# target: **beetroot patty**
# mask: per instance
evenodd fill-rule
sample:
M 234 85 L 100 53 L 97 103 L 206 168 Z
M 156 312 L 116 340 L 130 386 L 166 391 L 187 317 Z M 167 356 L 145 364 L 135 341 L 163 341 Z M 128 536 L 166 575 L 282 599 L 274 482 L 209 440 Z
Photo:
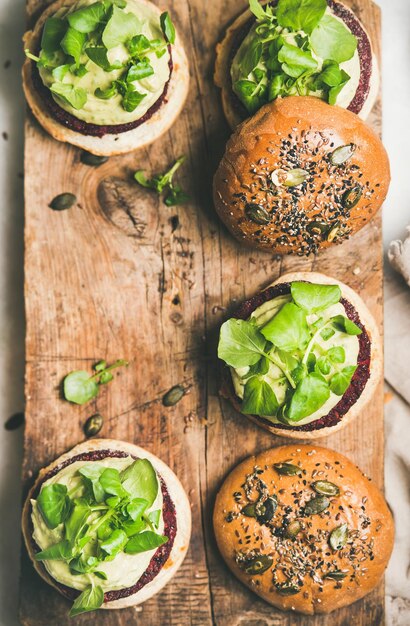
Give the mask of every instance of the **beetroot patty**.
M 164 535 L 168 537 L 168 541 L 157 549 L 144 573 L 141 577 L 133 586 L 119 590 L 115 590 L 109 591 L 104 594 L 104 603 L 116 600 L 133 595 L 155 578 L 162 568 L 167 560 L 171 552 L 177 531 L 177 524 L 175 507 L 163 480 L 159 475 L 163 501 Z M 43 483 L 54 476 L 66 467 L 77 461 L 96 461 L 108 458 L 125 458 L 131 456 L 124 452 L 109 450 L 97 450 L 77 455 L 55 467 L 53 470 L 46 474 L 33 496 L 36 499 Z M 56 585 L 64 596 L 73 601 L 81 592 L 59 583 L 55 581 Z M 35 552 L 41 550 L 32 538 L 32 542 Z M 34 529 L 31 524 L 31 535 Z
M 308 432 L 334 426 L 339 422 L 360 397 L 370 376 L 371 342 L 368 334 L 361 321 L 358 313 L 351 303 L 344 298 L 339 301 L 344 307 L 347 317 L 363 331 L 358 337 L 359 344 L 358 365 L 348 388 L 339 401 L 328 414 L 308 424 L 297 426 L 279 423 L 274 424 L 275 428 Z M 280 296 L 290 294 L 291 283 L 282 283 L 270 287 L 242 304 L 233 317 L 245 320 L 249 318 L 252 312 L 266 302 Z M 240 406 L 241 400 L 235 393 L 229 368 L 224 367 L 224 383 L 227 388 L 228 396 L 235 404 Z M 272 422 L 260 416 L 251 416 L 262 423 L 271 426 Z
M 136 128 L 151 118 L 165 102 L 173 69 L 173 64 L 171 46 L 168 44 L 169 60 L 168 64 L 170 73 L 162 93 L 156 101 L 141 118 L 130 123 L 115 125 L 100 125 L 88 123 L 77 118 L 63 109 L 54 100 L 49 89 L 43 84 L 37 68 L 33 63 L 33 83 L 35 87 L 40 94 L 49 112 L 56 121 L 67 128 L 83 135 L 101 137 L 107 134 L 118 134 L 132 130 Z

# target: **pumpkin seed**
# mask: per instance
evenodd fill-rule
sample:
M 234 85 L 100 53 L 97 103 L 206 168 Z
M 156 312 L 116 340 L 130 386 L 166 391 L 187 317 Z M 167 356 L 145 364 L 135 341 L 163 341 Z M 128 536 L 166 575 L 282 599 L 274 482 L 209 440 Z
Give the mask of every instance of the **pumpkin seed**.
M 81 153 L 80 160 L 82 163 L 89 166 L 98 167 L 109 160 L 107 156 L 103 156 L 95 155 L 86 151 L 82 151 Z
M 354 153 L 356 149 L 356 145 L 352 143 L 346 145 L 338 147 L 331 153 L 329 157 L 330 161 L 333 165 L 340 165 L 346 162 L 350 158 L 351 158 Z
M 280 595 L 287 596 L 295 595 L 296 594 L 300 592 L 300 590 L 299 586 L 291 584 L 292 583 L 277 583 L 275 586 L 277 591 Z
M 333 242 L 335 238 L 336 238 L 340 231 L 340 226 L 339 222 L 336 222 L 334 226 L 329 230 L 327 237 L 327 241 L 332 242 Z
M 340 494 L 340 490 L 338 486 L 331 482 L 327 481 L 316 481 L 311 484 L 311 488 L 312 487 L 316 493 L 328 496 L 337 496 Z
M 319 514 L 326 510 L 330 504 L 330 500 L 324 495 L 318 495 L 306 503 L 304 511 L 305 511 L 305 515 L 311 516 L 309 515 Z
M 163 397 L 162 402 L 164 406 L 169 407 L 176 405 L 180 401 L 184 395 L 185 391 L 183 387 L 179 385 L 176 385 L 169 390 Z
M 348 574 L 340 570 L 335 570 L 331 572 L 326 573 L 324 577 L 326 579 L 330 579 L 338 581 L 343 580 L 347 575 Z
M 309 175 L 309 172 L 303 169 L 299 168 L 295 168 L 287 172 L 286 179 L 283 184 L 288 187 L 292 187 L 297 186 L 303 183 Z
M 258 555 L 258 556 L 246 562 L 245 568 L 244 569 L 247 574 L 256 575 L 262 574 L 272 566 L 273 560 L 272 556 L 266 555 Z
M 271 222 L 272 218 L 270 214 L 266 209 L 266 208 L 259 204 L 255 203 L 248 203 L 245 207 L 245 213 L 249 219 L 260 225 L 265 225 Z
M 344 547 L 347 541 L 348 537 L 348 528 L 347 524 L 343 524 L 336 528 L 331 532 L 329 540 L 330 545 L 333 550 L 339 550 Z
M 284 463 L 277 463 L 273 465 L 274 469 L 281 475 L 292 476 L 302 473 L 302 469 L 298 466 L 287 462 L 282 462 Z
M 251 503 L 249 504 L 248 504 L 241 510 L 242 514 L 248 517 L 256 517 L 256 503 Z
M 59 211 L 65 210 L 70 208 L 78 201 L 75 195 L 71 193 L 63 193 L 58 195 L 50 202 L 49 207 L 54 210 Z
M 11 431 L 15 430 L 19 428 L 23 425 L 25 420 L 25 416 L 23 412 L 17 412 L 19 413 L 15 413 L 8 418 L 4 425 L 4 427 L 7 431 Z
M 258 502 L 255 507 L 256 516 L 258 521 L 263 524 L 269 522 L 273 517 L 278 505 L 277 496 L 273 496 L 268 498 L 263 502 Z
M 285 534 L 287 538 L 294 539 L 299 533 L 302 529 L 302 525 L 301 524 L 298 520 L 293 520 L 295 521 L 290 522 L 288 526 L 286 527 Z
M 307 231 L 314 234 L 322 235 L 326 233 L 329 229 L 329 224 L 319 221 L 311 221 L 306 227 Z
M 87 437 L 92 437 L 97 435 L 100 431 L 103 425 L 103 418 L 101 414 L 97 413 L 88 418 L 84 425 L 84 432 Z
M 343 206 L 347 209 L 351 209 L 355 207 L 358 203 L 363 193 L 361 185 L 357 185 L 350 189 L 349 189 L 343 194 L 342 201 Z

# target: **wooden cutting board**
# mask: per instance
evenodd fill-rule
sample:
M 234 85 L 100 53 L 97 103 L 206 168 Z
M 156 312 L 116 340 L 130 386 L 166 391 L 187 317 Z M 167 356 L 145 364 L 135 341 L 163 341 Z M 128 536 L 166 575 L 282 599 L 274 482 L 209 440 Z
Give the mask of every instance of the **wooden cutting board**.
M 26 489 L 40 468 L 82 440 L 84 420 L 98 410 L 106 419 L 101 435 L 135 442 L 161 457 L 179 475 L 192 503 L 193 529 L 190 551 L 180 571 L 162 593 L 138 608 L 82 615 L 71 622 L 67 615 L 69 604 L 38 577 L 24 555 L 21 588 L 21 622 L 26 626 L 65 626 L 69 624 L 108 626 L 187 626 L 270 626 L 340 626 L 348 624 L 374 626 L 384 623 L 384 585 L 363 600 L 330 616 L 311 618 L 280 613 L 251 593 L 232 576 L 217 553 L 211 526 L 211 514 L 216 490 L 230 469 L 248 455 L 284 442 L 254 425 L 219 398 L 215 356 L 218 328 L 236 303 L 254 294 L 281 274 L 293 270 L 317 270 L 334 276 L 359 291 L 382 326 L 382 257 L 380 216 L 347 243 L 309 259 L 277 256 L 242 249 L 219 222 L 212 207 L 211 179 L 229 133 L 221 111 L 220 96 L 212 81 L 215 44 L 222 36 L 226 25 L 245 7 L 245 0 L 175 0 L 168 4 L 183 39 L 191 64 L 191 85 L 188 103 L 169 133 L 150 147 L 124 157 L 112 158 L 98 169 L 81 164 L 79 151 L 49 138 L 28 113 L 26 124 L 25 171 L 25 290 L 27 327 L 26 350 L 26 421 L 23 478 Z M 368 410 L 348 428 L 321 442 L 349 456 L 382 487 L 383 479 L 383 401 L 381 384 Z M 102 357 L 110 361 L 125 357 L 131 364 L 92 402 L 80 408 L 61 399 L 61 380 L 71 369 L 89 369 Z M 181 154 L 188 155 L 178 177 L 193 199 L 185 206 L 168 208 L 154 195 L 139 188 L 132 180 L 133 170 L 163 171 Z M 380 53 L 380 11 L 370 0 L 348 2 L 366 25 L 376 51 Z M 55 213 L 47 205 L 61 192 L 75 192 L 79 203 L 70 210 Z M 186 396 L 173 408 L 163 407 L 162 394 L 178 383 L 186 389 Z M 29 22 L 47 2 L 29 0 L 27 7 Z M 380 132 L 381 109 L 379 100 L 369 121 Z

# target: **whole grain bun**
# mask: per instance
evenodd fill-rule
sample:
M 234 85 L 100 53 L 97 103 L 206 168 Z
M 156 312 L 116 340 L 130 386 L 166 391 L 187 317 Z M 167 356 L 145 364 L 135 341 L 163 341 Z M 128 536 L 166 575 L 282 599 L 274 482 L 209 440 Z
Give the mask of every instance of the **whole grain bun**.
M 383 369 L 383 349 L 379 329 L 373 316 L 360 296 L 352 289 L 340 281 L 317 272 L 296 272 L 283 275 L 273 282 L 269 287 L 296 281 L 304 281 L 314 283 L 339 285 L 343 298 L 352 304 L 369 338 L 370 359 L 368 379 L 358 398 L 354 403 L 340 418 L 334 425 L 326 426 L 326 419 L 319 428 L 309 430 L 309 424 L 302 428 L 283 427 L 273 424 L 266 419 L 252 415 L 245 415 L 250 419 L 270 432 L 274 435 L 299 440 L 311 440 L 326 437 L 344 428 L 360 415 L 364 413 L 365 407 L 372 399 L 380 381 Z M 228 368 L 225 368 L 221 390 L 221 395 L 229 400 L 237 410 L 241 412 L 241 400 L 235 395 Z M 350 392 L 350 386 L 340 401 Z
M 377 134 L 356 115 L 342 108 L 329 105 L 317 98 L 296 96 L 277 100 L 264 106 L 252 117 L 238 127 L 228 142 L 225 153 L 214 177 L 214 203 L 219 216 L 234 236 L 245 245 L 280 254 L 295 253 L 300 255 L 312 253 L 343 241 L 367 224 L 380 208 L 387 194 L 390 180 L 389 159 Z M 299 170 L 306 172 L 295 186 L 286 186 L 287 178 L 299 174 Z M 342 164 L 334 163 L 348 156 Z
M 36 551 L 32 538 L 31 508 L 31 500 L 45 479 L 52 471 L 81 454 L 104 450 L 123 452 L 136 458 L 145 458 L 149 460 L 163 480 L 171 499 L 174 503 L 176 514 L 177 530 L 172 549 L 167 560 L 157 575 L 137 592 L 126 597 L 104 603 L 101 609 L 118 609 L 141 604 L 160 591 L 173 577 L 185 558 L 189 543 L 191 531 L 191 509 L 187 496 L 180 482 L 168 465 L 146 450 L 134 444 L 110 439 L 92 439 L 80 444 L 58 458 L 48 466 L 41 470 L 25 501 L 22 517 L 22 527 L 23 535 L 29 556 L 38 574 L 49 584 L 61 592 L 63 588 L 48 573 L 42 563 L 34 559 Z
M 232 130 L 236 128 L 249 115 L 232 89 L 231 66 L 234 57 L 243 40 L 248 33 L 255 19 L 250 10 L 246 10 L 229 26 L 222 41 L 217 45 L 216 50 L 217 55 L 216 59 L 214 77 L 215 84 L 221 89 L 222 103 L 225 116 Z M 351 9 L 340 2 L 333 0 L 327 0 L 332 12 L 342 20 L 358 39 L 358 48 L 362 70 L 366 75 L 362 77 L 363 84 L 358 86 L 356 95 L 348 108 L 363 119 L 367 118 L 374 105 L 379 91 L 380 77 L 377 58 L 373 51 L 370 38 L 363 25 Z
M 111 156 L 131 152 L 149 144 L 155 141 L 169 129 L 179 115 L 185 103 L 189 87 L 189 68 L 187 58 L 181 41 L 177 33 L 175 44 L 172 47 L 173 68 L 166 97 L 161 105 L 151 117 L 136 128 L 115 134 L 106 134 L 101 137 L 83 134 L 66 127 L 54 118 L 49 111 L 33 79 L 33 61 L 27 58 L 24 63 L 22 72 L 24 93 L 28 104 L 32 112 L 42 127 L 56 140 L 69 143 L 96 155 Z M 41 15 L 34 26 L 33 30 L 26 32 L 23 38 L 25 49 L 38 50 L 45 21 L 63 7 L 69 5 L 71 0 L 57 0 L 48 7 Z M 140 3 L 148 5 L 160 15 L 161 11 L 148 0 L 139 0 Z
M 387 565 L 393 547 L 394 527 L 392 516 L 381 492 L 351 461 L 335 451 L 310 445 L 297 444 L 274 448 L 248 458 L 237 466 L 226 478 L 217 496 L 213 516 L 214 531 L 219 549 L 228 566 L 241 581 L 262 598 L 279 609 L 307 614 L 327 613 L 351 604 L 363 597 L 377 586 Z M 320 493 L 316 493 L 311 485 L 317 481 L 331 482 L 330 488 L 340 495 L 327 495 L 328 500 L 322 513 L 313 514 L 305 504 L 329 489 L 329 484 L 319 485 Z M 260 519 L 248 515 L 253 511 L 244 508 L 257 500 L 260 496 L 263 503 L 268 496 L 277 498 L 277 507 L 269 521 L 274 505 L 259 508 Z M 343 524 L 347 525 L 348 536 L 345 544 L 339 549 L 331 548 L 330 533 Z M 300 467 L 300 471 L 293 475 L 280 475 L 273 465 L 285 463 Z M 265 572 L 253 574 L 258 567 L 259 556 L 264 554 Z M 296 468 L 286 466 L 281 470 L 290 473 Z M 326 576 L 336 571 L 335 579 Z M 287 580 L 288 588 L 281 587 Z M 343 528 L 340 535 L 343 539 Z

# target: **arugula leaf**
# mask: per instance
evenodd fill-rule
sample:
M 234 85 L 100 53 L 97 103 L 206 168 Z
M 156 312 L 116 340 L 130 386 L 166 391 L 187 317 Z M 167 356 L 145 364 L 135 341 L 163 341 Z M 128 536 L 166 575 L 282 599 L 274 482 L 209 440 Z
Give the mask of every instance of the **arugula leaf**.
M 133 536 L 129 540 L 125 547 L 124 551 L 128 554 L 135 554 L 147 551 L 152 550 L 164 544 L 168 541 L 167 537 L 157 534 L 151 531 L 145 531 L 141 533 Z
M 324 59 L 332 60 L 338 63 L 342 63 L 352 58 L 357 48 L 357 39 L 347 27 L 340 21 L 331 15 L 324 15 L 311 34 L 310 41 L 312 48 L 317 55 Z
M 341 363 L 345 362 L 346 357 L 344 348 L 341 346 L 336 346 L 330 349 L 329 349 L 327 353 L 327 357 L 334 363 Z
M 96 2 L 90 5 L 85 6 L 67 15 L 67 19 L 70 27 L 82 33 L 90 33 L 94 31 L 104 19 L 106 12 L 106 7 L 103 2 Z
M 294 31 L 298 31 L 302 30 L 307 33 L 310 34 L 324 16 L 327 6 L 326 0 L 279 0 L 276 13 L 278 23 L 282 26 Z
M 121 481 L 121 477 L 120 473 L 117 469 L 111 468 L 105 468 L 100 477 L 99 481 L 106 493 L 117 496 L 121 498 L 125 497 L 129 495 L 126 489 L 123 485 Z
M 272 416 L 276 415 L 279 405 L 275 394 L 271 386 L 261 378 L 255 376 L 251 378 L 246 382 L 243 399 L 241 406 L 241 412 L 245 414 L 249 414 L 267 416 Z
M 78 31 L 71 27 L 69 27 L 64 36 L 61 42 L 61 47 L 66 54 L 73 57 L 76 65 L 79 65 L 80 59 L 82 52 L 86 39 L 86 35 L 83 33 Z
M 155 470 L 151 463 L 148 459 L 136 459 L 134 462 L 121 472 L 121 481 L 124 488 L 130 495 L 132 500 L 139 499 L 143 499 L 148 502 L 147 508 L 151 507 L 157 496 L 159 487 L 157 475 Z
M 69 541 L 63 540 L 35 554 L 35 561 L 54 560 L 61 560 L 65 561 L 71 559 L 73 555 L 73 549 Z
M 175 44 L 176 31 L 168 12 L 165 12 L 160 15 L 160 21 L 161 29 L 167 42 L 171 44 Z
M 140 29 L 140 22 L 134 13 L 131 12 L 127 13 L 115 5 L 114 4 L 112 14 L 102 34 L 102 41 L 107 50 L 127 42 Z
M 331 285 L 317 284 L 299 281 L 296 281 L 291 284 L 291 294 L 294 301 L 299 307 L 310 313 L 314 313 L 321 310 L 324 310 L 339 302 L 341 297 L 341 291 L 339 285 Z
M 53 529 L 66 520 L 70 512 L 70 500 L 66 486 L 61 484 L 51 484 L 43 486 L 37 499 L 37 504 L 41 514 L 48 528 Z
M 90 585 L 77 597 L 73 604 L 69 614 L 71 618 L 85 612 L 93 611 L 101 607 L 104 601 L 104 594 L 103 589 L 99 586 Z
M 98 545 L 111 559 L 103 559 L 106 560 L 111 560 L 121 551 L 122 551 L 125 545 L 128 541 L 128 537 L 124 530 L 120 529 L 117 529 L 112 532 L 112 534 Z
M 305 312 L 292 302 L 285 304 L 273 318 L 263 327 L 261 331 L 264 337 L 270 341 L 277 347 L 286 351 L 292 351 L 298 349 L 303 349 L 307 344 L 310 338 Z
M 62 40 L 67 30 L 67 23 L 62 19 L 54 17 L 49 17 L 46 21 L 44 25 L 41 42 L 41 49 L 47 53 L 52 53 L 58 51 Z
M 121 104 L 125 111 L 130 112 L 134 111 L 140 103 L 146 96 L 146 94 L 138 92 L 131 84 L 123 96 Z
M 261 332 L 253 322 L 232 318 L 222 325 L 220 332 L 218 351 L 218 357 L 224 361 L 231 367 L 243 367 L 256 364 L 261 358 L 264 352 L 266 341 Z
M 154 70 L 152 66 L 147 59 L 131 65 L 128 71 L 126 80 L 129 82 L 137 81 L 150 76 L 154 74 Z
M 349 386 L 351 382 L 353 376 L 358 366 L 347 366 L 333 376 L 330 381 L 330 387 L 331 391 L 337 395 L 341 396 L 345 393 Z
M 334 327 L 340 331 L 345 333 L 349 335 L 358 335 L 362 334 L 362 331 L 356 324 L 346 317 L 342 315 L 338 315 L 331 318 Z
M 316 373 L 311 373 L 300 381 L 290 401 L 286 414 L 289 420 L 297 422 L 314 413 L 324 405 L 330 396 L 330 391 L 327 382 L 320 376 Z
M 93 46 L 85 49 L 85 52 L 90 59 L 97 65 L 108 72 L 123 68 L 123 64 L 119 61 L 112 63 L 108 60 L 108 50 L 103 46 Z

